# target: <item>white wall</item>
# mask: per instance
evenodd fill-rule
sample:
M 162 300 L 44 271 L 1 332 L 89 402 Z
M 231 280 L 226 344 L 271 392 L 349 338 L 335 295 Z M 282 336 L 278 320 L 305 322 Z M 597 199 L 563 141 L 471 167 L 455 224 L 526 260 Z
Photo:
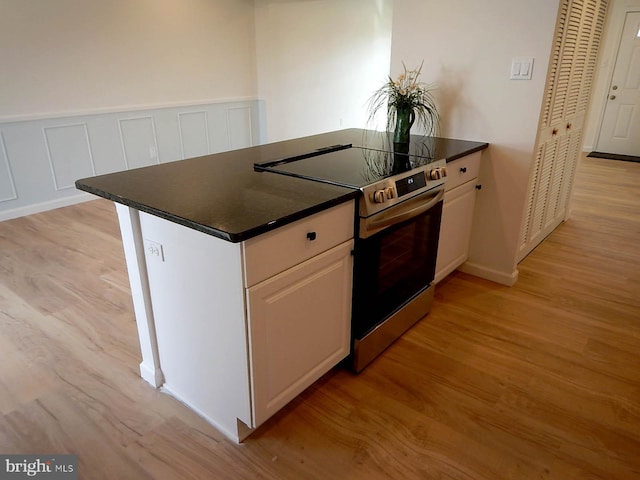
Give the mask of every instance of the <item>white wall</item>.
M 36 116 L 61 116 L 72 113 L 94 113 L 105 109 L 110 111 L 142 106 L 151 107 L 190 103 L 206 103 L 213 100 L 254 98 L 256 94 L 253 0 L 0 0 L 0 122 Z
M 604 37 L 601 45 L 590 104 L 589 112 L 584 133 L 584 151 L 592 151 L 597 149 L 597 141 L 605 106 L 609 92 L 609 86 L 613 73 L 618 48 L 625 20 L 626 13 L 632 11 L 640 11 L 640 0 L 610 0 L 604 31 Z
M 268 141 L 275 141 L 344 128 L 364 127 L 367 115 L 366 104 L 373 91 L 385 81 L 389 70 L 391 32 L 392 0 L 256 0 L 256 42 L 259 95 L 265 103 L 265 115 Z
M 78 178 L 257 144 L 263 140 L 259 118 L 255 61 L 254 6 L 251 0 L 0 0 L 0 221 L 57 207 L 94 197 L 80 193 L 73 186 Z
M 489 142 L 490 146 L 483 156 L 480 178 L 483 187 L 477 196 L 476 214 L 468 270 L 508 284 L 517 278 L 516 257 L 518 239 L 551 45 L 559 0 L 447 0 L 396 0 L 393 13 L 392 76 L 400 72 L 402 60 L 410 68 L 424 61 L 423 80 L 438 85 L 435 94 L 442 119 L 441 136 Z M 511 59 L 517 56 L 530 56 L 535 58 L 532 80 L 509 80 Z

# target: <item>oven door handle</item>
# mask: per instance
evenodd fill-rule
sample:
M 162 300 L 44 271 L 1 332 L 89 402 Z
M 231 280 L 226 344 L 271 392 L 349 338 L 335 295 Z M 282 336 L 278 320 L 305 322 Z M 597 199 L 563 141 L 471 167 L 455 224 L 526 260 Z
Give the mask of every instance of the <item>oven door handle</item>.
M 371 222 L 367 222 L 364 229 L 366 233 L 365 238 L 380 230 L 413 218 L 427 211 L 444 198 L 444 187 L 430 200 L 426 203 L 422 203 L 418 206 L 401 212 L 389 217 L 386 217 L 380 220 Z

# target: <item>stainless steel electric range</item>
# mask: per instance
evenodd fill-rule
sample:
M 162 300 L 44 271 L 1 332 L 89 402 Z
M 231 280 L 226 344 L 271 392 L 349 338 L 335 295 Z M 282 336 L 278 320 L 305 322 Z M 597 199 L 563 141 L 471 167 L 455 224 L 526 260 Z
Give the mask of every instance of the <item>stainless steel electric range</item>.
M 352 349 L 348 365 L 358 373 L 409 328 L 429 312 L 433 297 L 433 285 L 446 175 L 446 161 L 431 158 L 427 155 L 401 154 L 389 151 L 345 145 L 333 145 L 301 155 L 255 165 L 255 169 L 353 188 L 360 190 L 354 252 L 354 270 L 352 320 Z

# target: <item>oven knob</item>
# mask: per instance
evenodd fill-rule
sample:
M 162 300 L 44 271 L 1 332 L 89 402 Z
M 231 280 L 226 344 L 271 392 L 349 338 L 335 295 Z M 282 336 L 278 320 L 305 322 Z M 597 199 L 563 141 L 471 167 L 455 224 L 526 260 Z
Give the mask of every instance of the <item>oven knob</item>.
M 386 199 L 385 196 L 385 191 L 381 189 L 382 190 L 378 190 L 374 191 L 373 195 L 373 199 L 374 203 L 384 203 Z
M 429 171 L 428 179 L 432 180 L 438 180 L 447 176 L 447 174 L 446 167 L 438 167 Z
M 386 199 L 391 199 L 395 198 L 395 193 L 393 187 L 386 187 L 384 190 Z

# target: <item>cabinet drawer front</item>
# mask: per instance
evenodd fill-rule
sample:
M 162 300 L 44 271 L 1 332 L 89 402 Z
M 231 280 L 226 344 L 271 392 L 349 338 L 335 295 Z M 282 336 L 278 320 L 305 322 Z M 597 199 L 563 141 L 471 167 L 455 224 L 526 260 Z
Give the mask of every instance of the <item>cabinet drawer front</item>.
M 447 179 L 445 189 L 448 191 L 466 182 L 478 177 L 480 165 L 481 152 L 476 152 L 474 153 L 453 161 L 447 163 Z
M 250 287 L 268 278 L 352 238 L 354 234 L 354 202 L 350 201 L 254 238 L 247 240 L 244 244 L 246 286 Z

